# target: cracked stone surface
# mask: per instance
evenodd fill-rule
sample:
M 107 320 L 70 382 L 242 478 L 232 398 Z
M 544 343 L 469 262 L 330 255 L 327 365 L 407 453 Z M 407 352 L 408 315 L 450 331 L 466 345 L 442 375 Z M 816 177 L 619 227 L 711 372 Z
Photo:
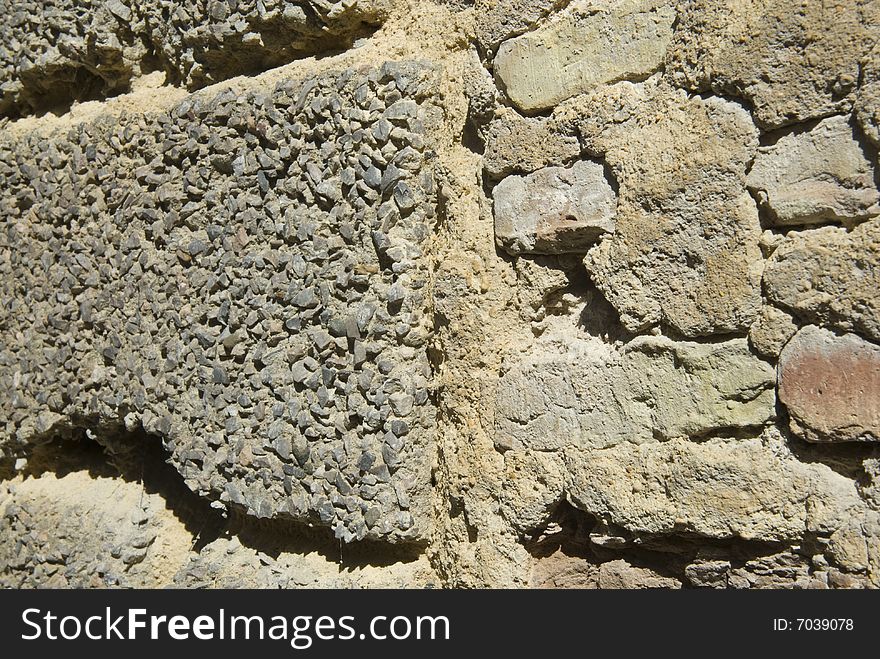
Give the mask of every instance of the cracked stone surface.
M 484 154 L 484 168 L 491 178 L 501 178 L 511 173 L 527 174 L 549 165 L 566 165 L 580 156 L 580 146 L 577 139 L 573 136 L 562 135 L 552 129 L 546 120 L 522 117 L 514 112 L 493 119 L 486 129 L 486 150 Z
M 542 19 L 553 13 L 553 11 L 565 6 L 568 0 L 508 0 L 501 2 L 494 0 L 475 0 L 476 36 L 482 47 L 488 51 L 493 51 L 506 39 L 519 35 L 536 27 Z
M 776 453 L 772 447 L 757 439 L 737 441 L 737 451 L 730 451 L 725 441 L 716 440 L 698 444 L 680 440 L 648 445 L 623 444 L 597 453 L 569 451 L 564 456 L 571 484 L 569 496 L 576 507 L 598 512 L 616 525 L 640 536 L 689 531 L 707 537 L 724 538 L 734 536 L 753 540 L 776 541 L 800 538 L 808 531 L 832 535 L 846 531 L 851 520 L 867 514 L 853 484 L 824 466 L 808 465 Z M 713 479 L 701 478 L 698 473 L 713 472 Z
M 559 110 L 559 121 L 574 124 L 586 150 L 604 158 L 620 186 L 615 233 L 590 250 L 585 263 L 597 286 L 620 314 L 621 323 L 634 333 L 662 323 L 689 337 L 746 330 L 759 311 L 761 260 L 757 243 L 760 230 L 756 207 L 745 187 L 745 169 L 757 150 L 757 133 L 747 112 L 739 105 L 716 98 L 692 97 L 652 80 L 642 84 L 620 83 L 573 101 Z
M 880 44 L 876 44 L 862 64 L 862 75 L 864 81 L 857 94 L 855 105 L 855 116 L 865 136 L 876 147 L 880 147 Z
M 871 340 L 880 342 L 880 301 L 876 293 L 880 284 L 880 221 L 875 219 L 859 225 L 851 231 L 836 227 L 825 227 L 811 231 L 789 234 L 769 259 L 764 274 L 764 285 L 768 299 L 807 322 L 845 331 L 853 331 Z
M 505 456 L 508 468 L 502 500 L 513 523 L 524 529 L 543 528 L 561 502 L 567 502 L 569 512 L 586 511 L 604 521 L 587 530 L 589 551 L 613 557 L 612 547 L 624 553 L 627 547 L 642 546 L 642 560 L 649 558 L 651 550 L 680 552 L 686 563 L 683 579 L 701 587 L 722 578 L 724 587 L 778 587 L 796 580 L 804 587 L 828 587 L 828 576 L 839 587 L 848 582 L 845 574 L 823 572 L 819 582 L 813 569 L 796 555 L 770 552 L 759 559 L 731 561 L 740 552 L 751 553 L 746 544 L 716 554 L 712 549 L 696 555 L 677 543 L 688 537 L 724 539 L 767 547 L 816 537 L 837 564 L 846 566 L 845 570 L 869 571 L 880 557 L 875 539 L 866 544 L 860 537 L 864 529 L 877 527 L 879 513 L 865 506 L 853 482 L 824 465 L 803 463 L 790 453 L 778 432 L 772 429 L 751 440 L 709 439 L 698 444 L 682 438 L 660 443 L 636 444 L 625 442 L 608 448 L 587 450 L 574 446 L 552 453 L 509 451 Z M 540 569 L 563 574 L 565 569 L 543 563 Z M 528 489 L 529 473 L 541 487 Z M 773 574 L 788 563 L 787 576 Z M 588 564 L 581 563 L 580 571 L 590 570 Z M 732 561 L 747 569 L 733 569 Z

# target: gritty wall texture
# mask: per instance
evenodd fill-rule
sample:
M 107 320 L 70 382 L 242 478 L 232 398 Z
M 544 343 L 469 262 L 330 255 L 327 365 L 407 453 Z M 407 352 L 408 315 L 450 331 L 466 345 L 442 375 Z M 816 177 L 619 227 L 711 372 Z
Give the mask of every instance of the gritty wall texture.
M 880 586 L 880 133 L 880 3 L 871 0 L 731 3 L 718 0 L 318 0 L 274 1 L 56 0 L 9 4 L 0 39 L 0 584 L 7 587 L 344 587 L 859 588 Z

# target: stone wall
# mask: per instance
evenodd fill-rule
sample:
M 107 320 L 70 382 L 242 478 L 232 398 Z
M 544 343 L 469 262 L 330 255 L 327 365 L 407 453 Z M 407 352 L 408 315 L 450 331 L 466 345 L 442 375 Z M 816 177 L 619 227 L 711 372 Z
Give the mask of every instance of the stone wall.
M 806 3 L 637 0 L 315 0 L 277 1 L 53 0 L 4 6 L 10 18 L 0 32 L 0 584 L 11 587 L 58 586 L 851 588 L 880 586 L 880 192 L 878 173 L 880 3 Z

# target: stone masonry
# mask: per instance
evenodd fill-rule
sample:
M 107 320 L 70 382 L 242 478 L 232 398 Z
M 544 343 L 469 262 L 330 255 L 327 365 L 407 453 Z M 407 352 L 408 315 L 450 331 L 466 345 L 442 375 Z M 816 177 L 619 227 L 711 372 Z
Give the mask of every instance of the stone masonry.
M 880 103 L 880 9 L 874 0 L 730 3 L 719 0 L 187 0 L 55 0 L 0 4 L 7 18 L 0 32 L 0 584 L 4 587 L 281 587 L 880 588 Z

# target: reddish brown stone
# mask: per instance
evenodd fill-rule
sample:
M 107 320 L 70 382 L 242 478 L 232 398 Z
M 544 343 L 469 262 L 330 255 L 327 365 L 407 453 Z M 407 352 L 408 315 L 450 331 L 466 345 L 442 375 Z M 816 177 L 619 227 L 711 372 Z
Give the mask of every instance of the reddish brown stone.
M 779 360 L 778 375 L 779 400 L 789 409 L 791 431 L 810 442 L 880 441 L 880 347 L 852 334 L 838 336 L 827 330 L 812 326 L 808 326 L 799 331 L 783 350 Z

